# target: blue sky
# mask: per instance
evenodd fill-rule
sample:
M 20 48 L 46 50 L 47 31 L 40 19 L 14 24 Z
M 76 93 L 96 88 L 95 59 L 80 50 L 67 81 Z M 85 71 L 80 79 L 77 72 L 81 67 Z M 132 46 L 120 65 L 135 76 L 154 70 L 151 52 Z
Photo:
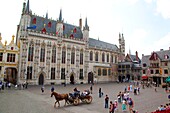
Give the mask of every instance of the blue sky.
M 119 32 L 123 32 L 125 40 L 126 50 L 126 54 L 129 53 L 130 48 L 131 54 L 135 54 L 135 51 L 138 51 L 140 58 L 142 54 L 147 55 L 154 51 L 158 51 L 161 49 L 167 50 L 170 46 L 170 0 L 56 0 L 30 0 L 30 8 L 32 12 L 40 16 L 46 15 L 46 11 L 51 19 L 56 20 L 59 16 L 59 12 L 61 8 L 63 12 L 64 23 L 65 22 L 79 26 L 78 25 L 79 19 L 81 17 L 83 21 L 84 26 L 86 16 L 88 20 L 88 24 L 90 28 L 90 37 L 114 44 L 118 45 Z M 0 2 L 0 15 L 1 13 L 0 30 L 3 44 L 6 40 L 10 43 L 12 35 L 16 35 L 16 27 L 19 22 L 21 15 L 22 9 L 22 5 L 25 0 L 4 0 Z

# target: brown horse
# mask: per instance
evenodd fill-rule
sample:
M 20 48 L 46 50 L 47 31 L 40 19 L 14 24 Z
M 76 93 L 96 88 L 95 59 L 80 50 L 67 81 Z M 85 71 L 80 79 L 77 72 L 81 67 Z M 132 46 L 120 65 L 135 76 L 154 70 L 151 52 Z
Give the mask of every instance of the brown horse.
M 65 100 L 65 107 L 66 105 L 66 101 L 69 105 L 68 100 L 68 94 L 59 94 L 55 92 L 52 92 L 51 96 L 51 98 L 54 94 L 56 101 L 54 105 L 55 108 L 56 106 L 57 101 L 58 103 L 58 107 L 60 107 L 60 105 L 59 101 L 64 100 Z

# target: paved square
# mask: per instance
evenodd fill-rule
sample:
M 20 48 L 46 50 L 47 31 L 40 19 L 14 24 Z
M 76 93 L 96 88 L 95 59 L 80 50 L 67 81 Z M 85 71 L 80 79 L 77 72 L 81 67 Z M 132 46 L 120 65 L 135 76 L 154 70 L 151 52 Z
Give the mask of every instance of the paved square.
M 13 89 L 1 91 L 0 94 L 0 113 L 57 113 L 105 113 L 109 113 L 108 109 L 104 109 L 104 97 L 100 98 L 98 96 L 98 90 L 101 86 L 105 96 L 107 94 L 112 101 L 113 101 L 118 98 L 116 97 L 119 91 L 123 91 L 125 86 L 125 83 L 120 84 L 114 83 L 109 83 L 107 84 L 97 84 L 93 85 L 93 95 L 92 93 L 93 100 L 91 104 L 81 104 L 77 106 L 71 105 L 64 106 L 64 101 L 59 102 L 61 104 L 60 108 L 54 108 L 53 106 L 55 101 L 54 97 L 50 98 L 51 94 L 50 90 L 51 86 L 45 86 L 45 91 L 43 95 L 41 92 L 41 86 L 28 86 L 28 89 L 24 90 L 17 90 Z M 141 91 L 140 95 L 135 95 L 132 93 L 130 93 L 130 97 L 134 100 L 135 106 L 134 108 L 138 110 L 139 112 L 140 113 L 150 113 L 150 112 L 155 110 L 159 106 L 162 104 L 166 104 L 166 102 L 169 102 L 168 97 L 167 99 L 168 94 L 160 87 L 159 87 L 157 92 L 154 91 L 154 88 L 148 88 L 142 89 L 141 87 Z M 65 87 L 61 85 L 57 85 L 55 86 L 55 90 L 59 93 L 66 93 L 73 92 L 73 88 L 77 87 L 81 92 L 85 89 L 89 89 L 91 85 L 87 84 L 79 85 L 68 85 Z M 116 113 L 122 113 L 121 106 L 121 104 L 119 104 L 119 111 Z

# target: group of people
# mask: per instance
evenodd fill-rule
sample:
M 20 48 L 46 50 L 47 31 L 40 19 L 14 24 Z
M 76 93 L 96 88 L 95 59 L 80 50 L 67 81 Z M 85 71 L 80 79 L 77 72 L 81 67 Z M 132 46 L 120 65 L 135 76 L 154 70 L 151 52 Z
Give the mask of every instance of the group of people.
M 151 113 L 170 113 L 170 103 L 168 103 L 164 105 L 160 105 L 157 110 L 156 110 L 153 112 Z

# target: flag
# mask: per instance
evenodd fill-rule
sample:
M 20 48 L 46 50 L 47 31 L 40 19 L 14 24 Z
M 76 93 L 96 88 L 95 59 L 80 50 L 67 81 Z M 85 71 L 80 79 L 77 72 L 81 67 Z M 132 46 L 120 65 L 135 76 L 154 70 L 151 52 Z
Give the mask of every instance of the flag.
M 42 32 L 46 32 L 46 29 L 44 28 L 43 27 Z
M 35 24 L 34 26 L 27 27 L 27 29 L 36 29 L 36 28 Z
M 73 31 L 75 34 L 77 30 L 75 27 Z

